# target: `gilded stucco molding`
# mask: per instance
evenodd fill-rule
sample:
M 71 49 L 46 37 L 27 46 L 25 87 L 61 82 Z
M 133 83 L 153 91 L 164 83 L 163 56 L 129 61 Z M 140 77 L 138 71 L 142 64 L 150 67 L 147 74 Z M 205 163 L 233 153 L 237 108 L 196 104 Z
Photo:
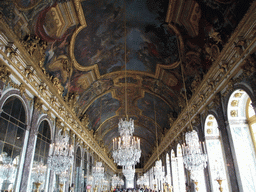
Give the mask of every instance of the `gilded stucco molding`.
M 61 96 L 51 80 L 44 72 L 40 67 L 38 63 L 38 59 L 30 55 L 23 45 L 12 31 L 5 22 L 1 18 L 0 23 L 0 59 L 2 63 L 10 72 L 13 77 L 22 84 L 16 84 L 11 81 L 9 83 L 12 87 L 20 89 L 24 94 L 27 91 L 38 98 L 44 107 L 48 109 L 55 117 L 59 117 L 65 125 L 73 132 L 81 138 L 85 144 L 89 147 L 114 171 L 116 170 L 116 166 L 112 160 L 108 158 L 106 153 L 102 150 L 98 144 L 92 136 L 87 129 L 81 128 L 84 127 L 83 123 L 79 120 L 66 103 Z M 3 79 L 6 73 L 4 72 L 1 77 Z M 83 137 L 81 137 L 81 131 L 79 130 L 83 130 Z M 15 51 L 14 55 L 11 53 Z
M 254 2 L 249 9 L 230 38 L 229 42 L 226 44 L 221 52 L 214 62 L 212 66 L 197 89 L 189 101 L 188 107 L 185 107 L 179 116 L 173 124 L 163 140 L 162 141 L 159 146 L 159 154 L 163 153 L 163 152 L 176 138 L 188 125 L 189 121 L 185 120 L 187 115 L 188 110 L 191 115 L 191 120 L 198 114 L 206 108 L 209 104 L 215 98 L 215 94 L 223 90 L 227 86 L 229 90 L 232 89 L 233 85 L 243 79 L 246 75 L 250 75 L 256 70 L 250 62 L 245 63 L 244 60 L 250 60 L 250 55 L 255 51 L 256 47 L 256 38 L 255 34 L 256 22 L 255 24 L 256 16 L 256 2 Z M 157 154 L 155 150 L 153 154 L 146 163 L 144 167 L 145 171 L 149 169 L 157 158 Z M 238 74 L 242 67 L 244 67 L 243 72 L 239 77 L 233 78 Z

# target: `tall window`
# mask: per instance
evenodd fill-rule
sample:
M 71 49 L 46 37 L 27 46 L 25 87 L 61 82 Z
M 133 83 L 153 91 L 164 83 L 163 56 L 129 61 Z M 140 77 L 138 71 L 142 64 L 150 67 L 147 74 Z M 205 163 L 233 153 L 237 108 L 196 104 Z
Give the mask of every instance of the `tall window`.
M 81 190 L 80 184 L 81 182 L 81 151 L 80 147 L 78 147 L 76 153 L 76 159 L 75 168 L 76 172 L 75 176 L 76 174 L 75 185 L 75 190 L 76 192 L 80 192 Z
M 166 162 L 167 176 L 167 182 L 169 185 L 170 187 L 171 185 L 171 174 L 170 170 L 171 172 L 170 164 L 170 160 L 168 152 L 166 155 Z
M 24 141 L 25 131 L 26 125 L 25 127 L 25 122 L 26 114 L 23 106 L 20 100 L 15 97 L 11 97 L 4 103 L 3 110 L 0 116 L 0 189 L 4 191 L 5 190 L 9 190 L 14 189 L 17 178 L 18 169 L 20 164 L 20 158 Z
M 179 192 L 184 192 L 186 191 L 185 180 L 184 166 L 183 162 L 182 151 L 180 144 L 178 144 L 177 147 L 177 157 L 175 157 L 175 153 L 173 149 L 171 152 L 171 161 L 172 171 L 173 185 L 174 191 Z
M 256 117 L 255 112 L 252 106 L 252 103 L 250 98 L 248 98 L 247 104 L 246 115 L 248 122 L 250 130 L 252 137 L 252 139 L 254 144 L 255 150 L 256 148 Z
M 254 142 L 255 130 L 255 117 L 253 117 L 253 114 L 249 104 L 250 103 L 250 99 L 248 95 L 245 91 L 241 90 L 236 90 L 230 97 L 228 105 L 228 114 L 229 126 L 232 139 L 233 151 L 237 169 L 236 168 L 240 188 L 244 191 L 256 191 L 256 163 Z
M 228 181 L 225 163 L 224 159 L 224 155 L 220 138 L 220 135 L 217 122 L 214 116 L 212 115 L 208 115 L 205 122 L 205 135 L 206 145 L 208 153 L 208 159 L 209 159 L 208 163 L 208 167 L 210 175 L 211 183 L 213 192 L 219 192 L 219 185 L 217 181 L 217 179 L 221 179 L 223 180 L 222 184 L 223 190 L 224 192 L 229 191 L 228 185 Z
M 40 125 L 38 131 L 34 158 L 31 176 L 30 185 L 33 189 L 34 190 L 37 188 L 34 186 L 33 185 L 34 182 L 38 183 L 39 182 L 41 183 L 40 188 L 40 189 L 44 189 L 46 185 L 47 179 L 46 180 L 47 170 L 47 159 L 49 155 L 49 151 L 51 140 L 51 134 L 50 127 L 48 121 L 45 120 L 40 123 Z

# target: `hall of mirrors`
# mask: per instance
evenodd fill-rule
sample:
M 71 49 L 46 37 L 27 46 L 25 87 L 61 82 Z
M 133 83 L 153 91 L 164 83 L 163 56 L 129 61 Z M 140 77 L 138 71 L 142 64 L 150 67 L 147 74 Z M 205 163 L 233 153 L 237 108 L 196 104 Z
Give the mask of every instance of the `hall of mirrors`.
M 95 0 L 29 1 L 0 1 L 0 192 L 61 192 L 142 191 L 185 192 L 229 192 L 233 191 L 250 192 L 256 191 L 256 22 L 256 1 L 231 1 L 217 0 L 207 1 L 203 0 L 159 1 L 119 1 Z M 241 13 L 235 14 L 242 4 Z M 128 15 L 122 14 L 127 9 Z
M 111 182 L 113 171 L 105 167 L 105 183 L 95 184 L 92 178 L 93 169 L 95 169 L 97 159 L 72 135 L 68 142 L 74 146 L 72 150 L 72 162 L 67 170 L 67 176 L 57 175 L 49 169 L 47 160 L 52 152 L 53 135 L 58 134 L 58 128 L 46 114 L 42 114 L 38 115 L 36 120 L 32 120 L 35 124 L 36 131 L 28 130 L 28 121 L 31 121 L 31 110 L 26 100 L 20 96 L 19 92 L 5 85 L 3 89 L 1 100 L 1 170 L 1 178 L 0 182 L 2 191 L 22 191 L 21 187 L 26 183 L 26 191 L 53 191 L 60 190 L 60 184 L 64 184 L 62 191 L 68 191 L 69 187 L 74 187 L 74 191 L 84 191 L 97 188 L 104 191 L 109 191 L 115 187 L 124 188 L 130 182 L 130 188 L 143 188 L 174 191 L 188 191 L 189 173 L 184 168 L 181 143 L 179 143 L 162 157 L 163 164 L 166 177 L 162 182 L 162 186 L 154 182 L 154 174 L 153 167 L 143 174 L 147 176 L 147 184 L 138 185 L 135 181 L 141 177 L 143 171 L 137 172 L 133 181 L 126 181 L 121 186 L 113 186 Z M 239 186 L 244 191 L 254 191 L 256 178 L 255 148 L 256 120 L 255 111 L 252 105 L 252 101 L 247 92 L 241 89 L 237 89 L 231 93 L 227 104 L 228 124 L 226 128 L 226 134 L 228 135 L 232 154 L 235 161 L 237 170 L 233 170 L 235 174 L 239 176 Z M 198 183 L 198 191 L 219 191 L 219 185 L 216 179 L 221 178 L 222 182 L 223 191 L 231 191 L 231 182 L 230 173 L 226 150 L 223 141 L 223 135 L 220 129 L 219 116 L 214 113 L 209 113 L 205 118 L 201 134 L 204 135 L 208 159 L 208 167 L 201 171 Z M 27 175 L 25 171 L 28 159 L 32 162 L 27 168 Z M 34 136 L 33 143 L 31 143 L 31 133 Z M 26 153 L 26 150 L 30 150 L 31 156 Z

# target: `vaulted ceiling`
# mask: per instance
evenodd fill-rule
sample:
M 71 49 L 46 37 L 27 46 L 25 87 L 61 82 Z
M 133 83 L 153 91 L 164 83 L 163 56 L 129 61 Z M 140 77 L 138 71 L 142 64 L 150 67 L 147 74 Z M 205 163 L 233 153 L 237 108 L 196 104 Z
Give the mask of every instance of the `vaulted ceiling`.
M 127 82 L 127 100 L 128 116 L 135 120 L 135 136 L 141 138 L 142 158 L 142 166 L 152 153 L 156 142 L 156 127 L 159 141 L 169 127 L 171 122 L 176 119 L 185 105 L 185 94 L 180 62 L 183 57 L 184 77 L 187 88 L 187 95 L 189 99 L 207 72 L 249 7 L 252 0 L 168 0 L 73 0 L 68 1 L 62 0 L 57 1 L 45 0 L 17 0 L 0 2 L 2 12 L 6 14 L 11 12 L 6 8 L 13 4 L 13 10 L 17 9 L 22 13 L 22 17 L 28 22 L 28 26 L 23 26 L 29 34 L 34 34 L 47 42 L 47 48 L 45 54 L 45 60 L 41 67 L 52 76 L 58 78 L 63 86 L 63 97 L 74 108 L 74 112 L 81 120 L 85 119 L 89 120 L 87 128 L 93 131 L 100 144 L 105 146 L 110 154 L 112 150 L 112 139 L 119 136 L 118 129 L 118 120 L 125 117 L 125 76 Z M 12 25 L 14 21 L 10 14 L 8 22 Z M 25 34 L 19 34 L 21 38 L 27 38 Z M 125 65 L 128 73 L 125 75 Z

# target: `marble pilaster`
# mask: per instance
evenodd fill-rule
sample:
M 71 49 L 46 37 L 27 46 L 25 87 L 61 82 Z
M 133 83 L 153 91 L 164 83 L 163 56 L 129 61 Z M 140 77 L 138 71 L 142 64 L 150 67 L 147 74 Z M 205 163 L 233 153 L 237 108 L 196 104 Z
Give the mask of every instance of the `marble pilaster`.
M 29 131 L 30 131 L 28 141 L 26 152 L 24 165 L 23 170 L 22 178 L 21 180 L 20 191 L 24 192 L 28 190 L 27 189 L 29 184 L 29 177 L 31 169 L 31 165 L 33 161 L 33 157 L 35 145 L 36 139 L 37 129 L 36 124 L 37 126 L 37 121 L 39 117 L 39 111 L 36 109 L 34 109 L 30 126 L 31 127 Z
M 217 122 L 218 120 L 219 129 L 221 133 L 221 137 L 224 151 L 225 155 L 226 162 L 228 174 L 227 175 L 229 178 L 231 191 L 239 191 L 239 189 L 237 177 L 234 164 L 234 160 L 232 154 L 231 145 L 228 132 L 227 130 L 229 125 L 228 124 L 227 118 L 224 114 L 225 107 L 221 106 L 217 111 L 218 117 Z M 221 105 L 223 104 L 221 103 L 220 103 Z

